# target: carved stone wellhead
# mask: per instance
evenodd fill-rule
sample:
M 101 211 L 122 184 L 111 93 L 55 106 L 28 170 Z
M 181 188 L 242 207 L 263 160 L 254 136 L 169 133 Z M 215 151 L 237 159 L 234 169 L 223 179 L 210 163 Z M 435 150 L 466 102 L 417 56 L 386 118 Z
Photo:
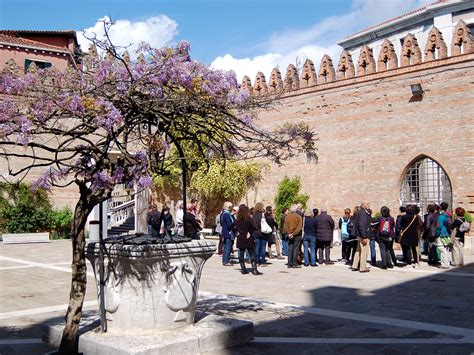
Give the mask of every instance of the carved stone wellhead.
M 105 285 L 104 289 L 105 305 L 108 331 L 166 330 L 179 328 L 194 323 L 197 296 L 202 269 L 206 260 L 212 256 L 216 250 L 215 244 L 209 241 L 197 240 L 189 242 L 161 244 L 129 244 L 126 238 L 122 236 L 122 240 L 110 244 L 105 239 Z M 86 255 L 93 267 L 97 283 L 97 287 L 99 291 L 99 243 L 89 243 Z

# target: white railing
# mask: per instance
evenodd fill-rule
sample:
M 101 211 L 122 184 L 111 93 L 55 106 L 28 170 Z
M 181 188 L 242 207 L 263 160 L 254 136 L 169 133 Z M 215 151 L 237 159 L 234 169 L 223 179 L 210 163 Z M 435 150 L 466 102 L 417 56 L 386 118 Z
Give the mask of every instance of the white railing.
M 135 207 L 135 201 L 134 199 L 127 202 L 121 204 L 114 207 L 109 208 L 108 212 L 110 217 L 109 223 L 109 227 L 117 226 L 121 224 L 127 220 L 130 216 L 134 215 Z

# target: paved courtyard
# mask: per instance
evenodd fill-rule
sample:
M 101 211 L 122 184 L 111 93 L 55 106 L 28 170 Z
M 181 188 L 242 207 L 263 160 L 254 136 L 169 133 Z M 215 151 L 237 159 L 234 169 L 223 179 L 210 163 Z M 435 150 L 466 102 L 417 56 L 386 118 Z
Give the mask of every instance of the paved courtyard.
M 255 327 L 255 340 L 245 345 L 213 352 L 217 354 L 281 354 L 288 353 L 311 354 L 340 354 L 378 353 L 389 354 L 474 354 L 474 255 L 470 252 L 466 257 L 466 267 L 442 271 L 422 263 L 420 269 L 400 268 L 385 271 L 373 266 L 370 273 L 363 274 L 351 272 L 346 265 L 338 264 L 313 268 L 287 269 L 284 260 L 274 260 L 269 266 L 261 268 L 263 276 L 241 275 L 237 266 L 223 267 L 219 256 L 215 255 L 205 264 L 197 309 L 202 312 L 252 320 Z M 46 321 L 63 316 L 67 307 L 70 279 L 71 246 L 69 241 L 56 241 L 44 244 L 0 245 L 0 354 L 40 354 L 54 349 L 41 341 L 41 327 Z M 97 310 L 94 279 L 90 270 L 85 306 L 85 310 Z M 331 259 L 336 260 L 340 255 L 340 250 L 334 247 Z

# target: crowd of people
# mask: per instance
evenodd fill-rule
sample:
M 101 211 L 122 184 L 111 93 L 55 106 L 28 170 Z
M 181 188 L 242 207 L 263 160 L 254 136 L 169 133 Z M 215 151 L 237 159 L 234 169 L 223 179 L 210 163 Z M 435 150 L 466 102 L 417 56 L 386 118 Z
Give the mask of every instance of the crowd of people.
M 463 255 L 462 251 L 465 233 L 469 231 L 471 221 L 462 207 L 456 208 L 453 215 L 448 212 L 448 205 L 445 201 L 439 205 L 429 205 L 423 219 L 420 215 L 420 208 L 415 205 L 401 206 L 395 219 L 391 216 L 389 207 L 383 206 L 376 214 L 371 210 L 368 202 L 364 201 L 352 211 L 346 208 L 336 224 L 325 208 L 303 211 L 301 203 L 283 209 L 281 219 L 278 223 L 275 217 L 272 207 L 257 203 L 252 209 L 242 203 L 238 208 L 233 206 L 231 202 L 224 203 L 223 210 L 216 218 L 216 232 L 220 237 L 218 252 L 222 257 L 223 266 L 230 266 L 234 243 L 238 251 L 238 258 L 242 273 L 247 275 L 246 261 L 251 263 L 251 272 L 255 275 L 261 275 L 259 267 L 268 265 L 267 258 L 283 259 L 287 255 L 287 268 L 314 267 L 323 264 L 330 265 L 335 263 L 331 259 L 331 248 L 335 240 L 341 240 L 341 257 L 338 261 L 348 264 L 351 270 L 363 273 L 371 271 L 367 263 L 368 258 L 372 266 L 376 265 L 376 243 L 379 247 L 382 270 L 397 267 L 418 267 L 422 254 L 426 254 L 428 263 L 447 270 L 451 265 L 463 266 Z M 402 257 L 399 261 L 394 250 L 394 243 L 399 243 L 402 251 Z
M 176 205 L 176 210 L 174 220 L 168 206 L 164 205 L 161 212 L 158 211 L 156 204 L 151 204 L 150 209 L 146 215 L 146 219 L 148 227 L 148 234 L 149 234 L 156 238 L 167 236 L 175 235 L 192 239 L 199 239 L 199 233 L 202 229 L 201 223 L 198 218 L 198 200 L 192 199 L 187 205 L 185 211 L 183 201 L 178 201 Z
M 242 273 L 247 275 L 246 261 L 251 263 L 251 272 L 255 275 L 262 275 L 258 268 L 269 264 L 268 259 L 287 259 L 287 268 L 314 267 L 324 264 L 328 265 L 335 264 L 331 257 L 331 250 L 334 242 L 341 243 L 341 257 L 338 261 L 349 265 L 351 270 L 363 273 L 370 271 L 367 259 L 372 266 L 376 266 L 376 243 L 379 247 L 382 270 L 396 266 L 418 268 L 422 253 L 426 255 L 428 264 L 447 269 L 451 266 L 463 266 L 463 248 L 465 233 L 469 231 L 472 219 L 462 207 L 457 207 L 452 215 L 448 210 L 448 205 L 445 201 L 439 205 L 428 205 L 426 214 L 422 218 L 418 205 L 407 205 L 399 208 L 399 213 L 395 218 L 391 216 L 390 209 L 384 205 L 376 214 L 371 210 L 368 202 L 364 201 L 352 211 L 346 207 L 343 215 L 335 221 L 325 208 L 308 210 L 303 210 L 302 204 L 295 204 L 282 210 L 281 219 L 277 221 L 272 206 L 264 206 L 261 202 L 250 208 L 244 204 L 237 207 L 230 202 L 225 202 L 222 211 L 216 216 L 214 229 L 219 236 L 218 254 L 222 255 L 223 266 L 231 266 L 231 256 L 234 252 L 234 244 L 238 251 L 238 258 Z M 147 215 L 149 234 L 155 237 L 175 235 L 193 239 L 199 239 L 202 228 L 198 215 L 198 200 L 192 199 L 184 209 L 183 201 L 177 201 L 175 219 L 166 205 L 160 213 L 153 203 Z M 394 243 L 400 244 L 402 256 L 399 261 L 394 250 Z

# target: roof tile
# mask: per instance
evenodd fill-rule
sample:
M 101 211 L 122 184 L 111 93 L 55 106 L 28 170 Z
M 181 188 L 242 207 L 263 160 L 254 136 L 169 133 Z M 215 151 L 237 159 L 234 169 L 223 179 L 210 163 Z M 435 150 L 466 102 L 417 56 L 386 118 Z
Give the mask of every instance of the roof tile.
M 34 49 L 49 50 L 57 52 L 68 53 L 69 55 L 70 51 L 67 48 L 45 44 L 44 43 L 31 40 L 19 37 L 12 35 L 6 34 L 4 33 L 8 31 L 0 31 L 0 43 L 22 46 Z

